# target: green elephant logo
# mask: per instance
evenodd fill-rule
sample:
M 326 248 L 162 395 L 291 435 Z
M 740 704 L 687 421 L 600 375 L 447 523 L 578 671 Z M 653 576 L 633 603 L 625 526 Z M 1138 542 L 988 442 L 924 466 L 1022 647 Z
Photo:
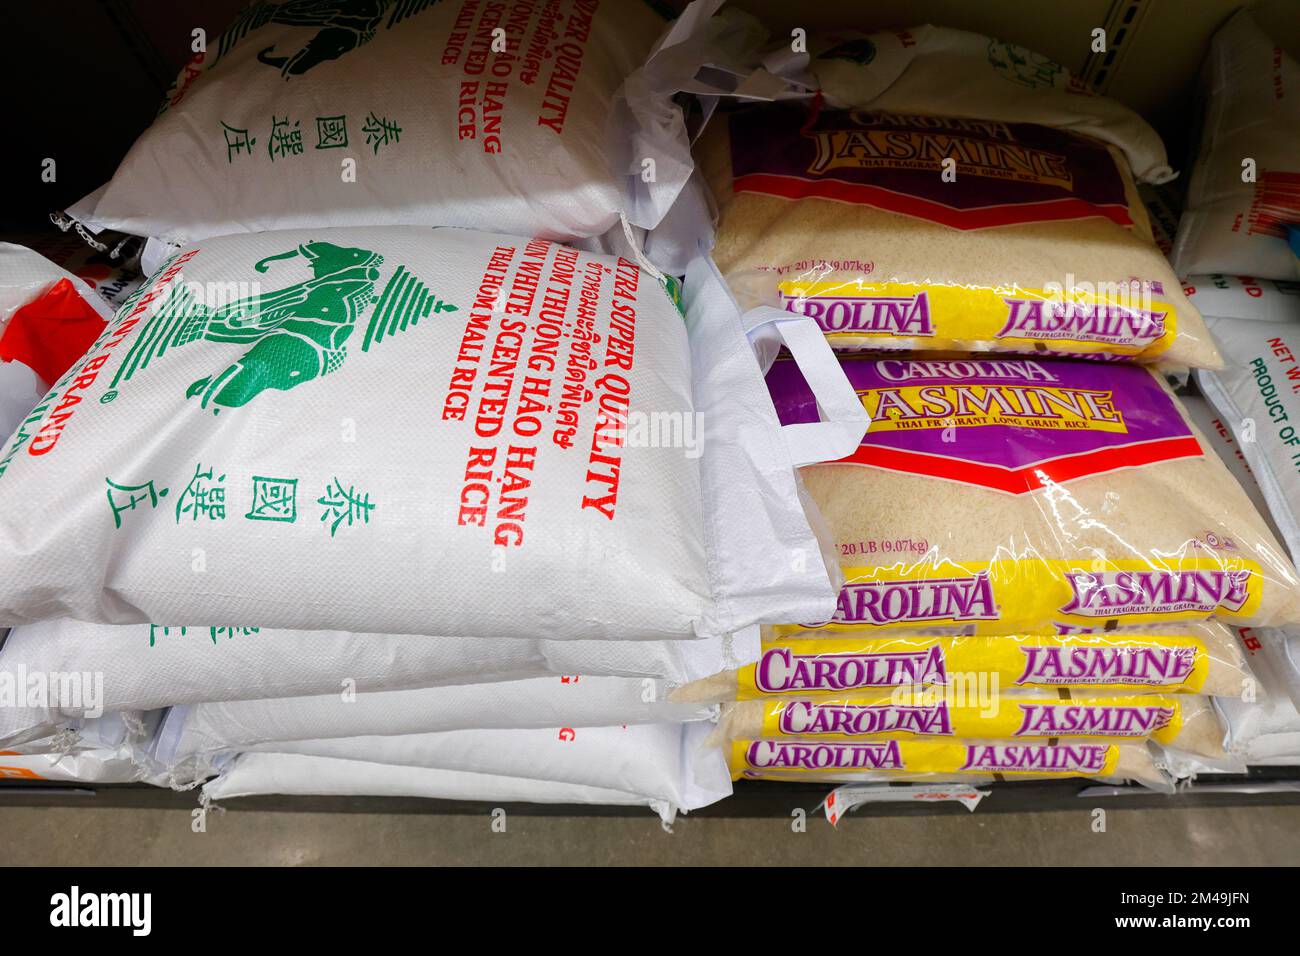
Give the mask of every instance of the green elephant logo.
M 261 63 L 277 68 L 285 79 L 304 74 L 321 63 L 337 59 L 371 41 L 387 17 L 386 30 L 441 0 L 287 0 L 281 3 L 263 1 L 249 6 L 218 39 L 217 61 L 251 32 L 271 23 L 289 26 L 315 28 L 317 32 L 296 48 L 280 49 L 274 44 L 259 51 L 257 58 Z
M 1034 89 L 1056 87 L 1065 81 L 1074 86 L 1065 67 L 1047 57 L 1006 41 L 991 39 L 987 51 L 988 61 L 992 67 L 1008 81 Z
M 343 366 L 361 316 L 369 315 L 360 350 L 365 353 L 388 336 L 404 331 L 430 315 L 458 310 L 431 293 L 426 285 L 399 266 L 376 297 L 384 256 L 370 250 L 313 241 L 256 262 L 253 269 L 267 274 L 276 262 L 301 258 L 311 271 L 312 277 L 270 292 L 243 297 L 215 310 L 204 306 L 189 286 L 177 284 L 162 307 L 142 326 L 111 384 L 112 391 L 171 350 L 200 341 L 248 346 L 241 356 L 220 369 L 191 383 L 184 394 L 214 411 L 245 406 L 267 389 L 286 391 L 331 374 Z

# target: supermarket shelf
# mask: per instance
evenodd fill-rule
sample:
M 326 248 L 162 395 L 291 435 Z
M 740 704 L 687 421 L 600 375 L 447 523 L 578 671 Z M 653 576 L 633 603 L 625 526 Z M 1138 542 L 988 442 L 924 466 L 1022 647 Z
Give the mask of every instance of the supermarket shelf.
M 994 784 L 978 809 L 979 813 L 1059 811 L 1098 807 L 1109 809 L 1167 809 L 1278 805 L 1300 805 L 1300 768 L 1253 768 L 1248 775 L 1203 775 L 1186 789 L 1170 796 L 1137 787 L 1109 787 L 1069 780 Z M 222 808 L 233 811 L 377 813 L 423 813 L 461 815 L 486 815 L 498 807 L 517 815 L 602 817 L 640 816 L 648 812 L 642 807 L 494 803 L 397 797 L 313 797 L 272 795 L 222 801 Z M 96 785 L 7 781 L 0 785 L 0 806 L 36 806 L 147 809 L 195 809 L 198 791 L 177 792 L 141 784 Z M 693 817 L 736 818 L 788 818 L 795 808 L 815 812 L 831 787 L 825 784 L 795 784 L 771 782 L 738 781 L 732 798 L 693 813 Z M 852 812 L 851 817 L 968 814 L 959 803 L 885 803 L 868 805 Z

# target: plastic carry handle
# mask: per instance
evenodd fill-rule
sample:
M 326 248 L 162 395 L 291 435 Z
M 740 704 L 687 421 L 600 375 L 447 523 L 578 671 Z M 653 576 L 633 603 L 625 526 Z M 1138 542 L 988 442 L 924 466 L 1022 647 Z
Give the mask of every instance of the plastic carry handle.
M 762 305 L 742 315 L 742 322 L 751 342 L 761 356 L 779 338 L 789 351 L 816 399 L 822 422 L 784 425 L 782 429 L 791 456 L 796 466 L 839 460 L 852 454 L 860 443 L 870 423 L 869 415 L 844 373 L 824 334 L 814 320 Z

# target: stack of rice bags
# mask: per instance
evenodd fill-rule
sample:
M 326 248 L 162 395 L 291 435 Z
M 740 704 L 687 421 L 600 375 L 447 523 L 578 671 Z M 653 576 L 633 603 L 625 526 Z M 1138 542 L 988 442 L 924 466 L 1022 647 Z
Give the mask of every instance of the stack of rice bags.
M 1224 368 L 1198 370 L 1194 380 L 1208 403 L 1206 412 L 1238 460 L 1241 480 L 1295 559 L 1300 552 L 1300 272 L 1288 247 L 1287 227 L 1300 221 L 1300 64 L 1250 11 L 1240 11 L 1216 33 L 1203 73 L 1203 124 L 1183 210 L 1161 217 L 1176 224 L 1170 251 L 1189 298 L 1203 314 L 1223 352 Z M 1300 628 L 1243 628 L 1241 638 L 1259 685 L 1251 700 L 1223 702 L 1221 709 L 1229 729 L 1231 755 L 1241 764 L 1300 765 Z M 1241 157 L 1251 157 L 1253 170 L 1243 170 Z M 1194 771 L 1203 761 L 1188 761 Z
M 0 706 L 5 728 L 0 746 L 0 780 L 130 780 L 139 774 L 133 758 L 136 746 L 150 740 L 161 715 L 130 711 L 103 717 L 103 673 L 71 672 L 54 675 L 41 669 L 29 672 L 20 660 L 16 667 L 0 670 Z M 113 309 L 88 283 L 28 248 L 0 242 L 0 432 L 11 433 L 73 361 L 77 361 L 113 318 Z M 48 721 L 44 705 L 54 695 L 75 704 L 78 714 Z
M 691 295 L 627 245 L 671 209 L 691 172 L 684 128 L 667 96 L 691 77 L 703 43 L 728 30 L 698 4 L 672 29 L 643 2 L 381 2 L 368 20 L 291 1 L 254 4 L 182 73 L 163 110 L 105 187 L 68 212 L 82 230 L 144 234 L 156 270 L 19 424 L 0 452 L 0 623 L 14 626 L 0 654 L 0 671 L 102 676 L 96 709 L 125 716 L 171 708 L 159 732 L 134 748 L 139 775 L 181 787 L 212 776 L 208 797 L 277 793 L 374 794 L 651 805 L 666 818 L 731 792 L 725 760 L 700 746 L 712 708 L 667 701 L 673 687 L 757 659 L 759 624 L 829 616 L 840 580 L 812 528 L 795 467 L 849 454 L 868 421 L 814 322 Z M 750 337 L 788 342 L 818 393 L 824 421 L 781 426 Z M 0 713 L 0 746 L 78 732 L 85 703 L 52 692 Z
M 1090 94 L 1061 67 L 1025 49 L 969 33 L 925 26 L 905 31 L 810 39 L 813 101 L 750 107 L 714 121 L 697 154 L 720 210 L 713 258 L 742 308 L 768 305 L 817 319 L 873 422 L 858 449 L 842 461 L 803 468 L 803 481 L 830 527 L 846 582 L 835 615 L 766 629 L 760 662 L 683 688 L 673 700 L 725 703 L 721 735 L 735 777 L 822 781 L 978 780 L 1078 776 L 1167 784 L 1168 756 L 1146 742 L 1221 758 L 1225 735 L 1208 696 L 1238 698 L 1253 687 L 1229 624 L 1278 629 L 1300 621 L 1300 582 L 1285 551 L 1167 384 L 1162 373 L 1221 367 L 1216 344 L 1155 243 L 1135 183 L 1170 178 L 1159 136 L 1125 106 Z M 767 379 L 780 416 L 787 423 L 813 420 L 817 405 L 796 367 L 778 360 Z

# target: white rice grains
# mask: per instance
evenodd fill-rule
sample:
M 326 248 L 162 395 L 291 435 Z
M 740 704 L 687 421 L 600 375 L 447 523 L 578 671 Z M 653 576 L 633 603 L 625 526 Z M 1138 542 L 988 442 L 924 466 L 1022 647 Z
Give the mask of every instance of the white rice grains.
M 1160 376 L 1134 364 L 1019 358 L 955 360 L 893 359 L 841 354 L 841 364 L 874 420 L 857 451 L 846 460 L 802 469 L 803 479 L 832 531 L 846 580 L 834 618 L 783 630 L 955 627 L 978 633 L 1039 633 L 1217 618 L 1240 625 L 1277 626 L 1300 623 L 1300 586 L 1293 566 L 1246 495 L 1186 416 Z M 792 363 L 777 361 L 767 379 L 782 422 L 811 420 L 816 406 Z
M 1127 358 L 1176 366 L 1217 367 L 1221 364 L 1212 339 L 1151 237 L 1150 225 L 1123 156 L 1116 148 L 1064 130 L 1025 124 L 831 110 L 809 113 L 800 105 L 776 104 L 741 111 L 711 124 L 701 141 L 700 162 L 720 207 L 715 260 L 743 307 L 767 304 L 815 317 L 836 347 L 955 351 L 1013 351 Z

